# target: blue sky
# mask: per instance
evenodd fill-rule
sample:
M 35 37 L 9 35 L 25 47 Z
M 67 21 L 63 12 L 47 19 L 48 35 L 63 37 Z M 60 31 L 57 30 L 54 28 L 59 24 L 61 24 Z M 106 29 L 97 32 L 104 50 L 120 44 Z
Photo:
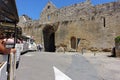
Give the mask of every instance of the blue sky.
M 17 7 L 19 16 L 23 15 L 24 14 L 28 15 L 28 16 L 34 20 L 36 19 L 36 20 L 40 18 L 40 14 L 43 9 L 49 0 L 16 0 Z M 73 4 L 83 2 L 87 0 L 50 0 L 57 8 L 61 8 L 65 6 L 68 6 Z M 117 0 L 91 0 L 93 5 L 105 3 L 116 1 Z

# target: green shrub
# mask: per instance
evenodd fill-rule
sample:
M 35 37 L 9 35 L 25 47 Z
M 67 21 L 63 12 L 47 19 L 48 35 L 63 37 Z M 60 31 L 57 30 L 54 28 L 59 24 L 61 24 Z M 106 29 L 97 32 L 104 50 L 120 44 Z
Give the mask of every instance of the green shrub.
M 120 36 L 117 36 L 115 39 L 116 44 L 117 43 L 120 43 Z

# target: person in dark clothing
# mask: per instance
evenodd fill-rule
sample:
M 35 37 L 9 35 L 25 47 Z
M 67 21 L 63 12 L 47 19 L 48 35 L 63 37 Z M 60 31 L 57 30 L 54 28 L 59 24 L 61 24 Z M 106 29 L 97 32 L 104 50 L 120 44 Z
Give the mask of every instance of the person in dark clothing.
M 37 47 L 38 51 L 41 51 L 43 47 L 42 47 L 41 43 L 40 45 L 39 43 Z

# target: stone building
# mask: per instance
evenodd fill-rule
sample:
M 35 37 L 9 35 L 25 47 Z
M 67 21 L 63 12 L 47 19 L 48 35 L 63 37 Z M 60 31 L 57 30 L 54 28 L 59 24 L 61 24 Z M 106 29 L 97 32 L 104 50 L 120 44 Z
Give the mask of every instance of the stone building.
M 80 3 L 58 9 L 52 2 L 48 2 L 47 4 L 40 15 L 40 20 L 38 21 L 29 21 L 28 19 L 28 22 L 24 23 L 23 31 L 35 37 L 37 43 L 41 43 L 44 44 L 45 51 L 48 51 L 53 52 L 59 49 L 59 47 L 65 47 L 63 48 L 67 51 L 80 51 L 83 49 L 94 51 L 110 51 L 114 45 L 114 38 L 119 35 L 120 35 L 120 2 L 113 2 L 97 5 L 96 6 L 92 5 L 91 1 L 90 0 L 86 0 L 85 2 Z

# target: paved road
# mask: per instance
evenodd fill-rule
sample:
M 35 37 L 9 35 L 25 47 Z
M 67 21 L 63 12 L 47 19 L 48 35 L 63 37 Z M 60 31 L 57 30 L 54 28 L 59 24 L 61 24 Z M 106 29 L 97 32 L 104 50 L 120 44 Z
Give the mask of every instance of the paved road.
M 54 53 L 37 52 L 30 52 L 28 53 L 27 53 L 21 56 L 21 60 L 19 68 L 16 72 L 16 80 L 55 80 L 55 75 L 53 67 L 55 67 L 68 76 L 73 80 L 100 80 L 95 69 L 93 65 L 89 63 L 90 62 L 81 55 L 79 54 L 65 53 L 67 54 L 57 53 L 58 54 Z

